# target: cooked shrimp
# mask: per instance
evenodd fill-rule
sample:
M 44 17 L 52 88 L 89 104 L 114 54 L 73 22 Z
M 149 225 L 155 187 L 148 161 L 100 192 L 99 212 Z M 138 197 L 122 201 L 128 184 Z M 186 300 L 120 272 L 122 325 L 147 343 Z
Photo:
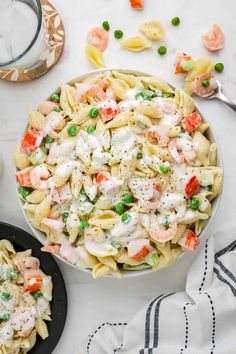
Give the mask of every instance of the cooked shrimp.
M 41 222 L 43 224 L 47 226 L 53 231 L 54 231 L 59 234 L 60 233 L 62 233 L 65 225 L 64 224 L 62 221 L 48 218 L 43 218 Z
M 109 80 L 105 79 L 102 79 L 98 81 L 98 85 L 105 91 L 108 99 L 115 99 L 115 95 L 113 90 L 110 84 Z
M 98 27 L 94 27 L 88 32 L 87 39 L 88 44 L 92 45 L 96 47 L 102 52 L 104 52 L 108 45 L 108 35 L 106 31 L 102 28 Z
M 196 77 L 192 84 L 193 92 L 202 97 L 206 97 L 210 95 L 214 92 L 217 87 L 217 83 L 215 79 L 211 77 L 211 73 L 207 72 L 203 73 L 203 74 Z M 209 80 L 210 83 L 208 87 L 205 87 L 202 85 L 204 80 Z
M 33 307 L 28 307 L 30 308 L 24 307 L 18 307 L 12 315 L 12 325 L 14 330 L 19 331 L 18 334 L 20 337 L 24 337 L 28 336 L 33 329 L 35 325 L 35 308 Z
M 25 257 L 27 258 L 23 258 L 16 260 L 16 265 L 19 271 L 23 276 L 24 274 L 24 273 L 31 270 L 35 270 L 39 269 L 40 265 L 40 263 L 38 259 L 34 257 Z
M 103 89 L 98 85 L 92 85 L 85 93 L 80 96 L 80 98 L 79 102 L 83 103 L 87 103 L 89 96 L 97 101 L 103 101 L 107 99 L 107 96 Z
M 221 28 L 216 24 L 214 24 L 211 29 L 210 33 L 208 33 L 202 36 L 202 40 L 204 45 L 208 50 L 212 51 L 216 51 L 222 48 L 223 48 L 225 40 L 224 34 Z
M 159 126 L 160 127 L 151 128 L 153 129 L 149 130 L 147 134 L 147 138 L 151 144 L 158 145 L 159 145 L 162 147 L 166 147 L 170 139 L 169 138 L 166 133 L 165 129 L 164 128 Z
M 196 158 L 196 151 L 195 151 L 193 143 L 189 140 L 185 138 L 176 138 L 178 139 L 173 139 L 169 142 L 168 147 L 168 149 L 172 158 L 173 158 L 175 162 L 180 163 L 184 162 L 184 160 L 185 160 L 190 163 Z
M 56 139 L 60 136 L 54 131 L 57 130 L 57 129 L 61 131 L 64 126 L 65 122 L 60 113 L 53 111 L 47 115 L 46 120 L 44 126 L 42 130 L 44 134 L 44 135 L 48 135 L 54 139 Z
M 43 101 L 39 106 L 38 108 L 39 112 L 46 116 L 53 111 L 54 111 L 54 110 L 58 105 L 58 104 L 52 101 Z
M 61 245 L 57 244 L 53 244 L 55 245 L 46 245 L 43 247 L 41 249 L 42 252 L 46 252 L 55 254 L 59 254 L 60 252 Z
M 44 165 L 39 165 L 33 169 L 30 175 L 30 178 L 31 184 L 34 189 L 45 190 L 49 188 L 49 182 L 47 179 L 49 178 L 50 174 L 46 166 Z
M 62 257 L 66 260 L 74 264 L 76 263 L 79 257 L 79 255 L 76 248 L 70 245 L 62 245 L 60 249 L 60 253 L 61 257 Z
M 61 203 L 65 203 L 71 201 L 72 199 L 72 197 L 70 185 L 71 184 L 67 183 L 66 184 L 60 187 L 58 187 L 58 192 L 60 200 Z
M 152 221 L 150 224 L 150 234 L 152 238 L 156 241 L 161 242 L 166 242 L 172 239 L 173 239 L 177 232 L 177 222 L 171 222 L 169 225 L 168 229 L 166 229 L 164 225 L 160 224 L 154 217 Z

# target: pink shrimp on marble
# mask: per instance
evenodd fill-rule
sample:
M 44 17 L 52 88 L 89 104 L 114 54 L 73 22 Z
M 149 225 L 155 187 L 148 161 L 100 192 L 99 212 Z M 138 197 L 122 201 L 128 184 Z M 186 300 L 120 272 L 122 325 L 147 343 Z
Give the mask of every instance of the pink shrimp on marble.
M 211 95 L 215 90 L 217 87 L 217 83 L 215 79 L 211 77 L 211 73 L 210 72 L 206 72 L 196 77 L 192 84 L 192 86 L 193 92 L 202 97 L 206 97 Z M 203 84 L 204 80 L 209 80 L 209 85 L 208 87 L 204 87 Z
M 225 37 L 223 32 L 221 28 L 216 24 L 214 24 L 211 29 L 210 32 L 202 36 L 202 40 L 204 45 L 208 50 L 212 51 L 216 51 L 223 48 L 225 40 Z
M 102 52 L 104 52 L 108 45 L 108 41 L 109 41 L 107 32 L 102 28 L 100 27 L 94 27 L 88 32 L 87 36 L 87 40 L 88 44 L 92 45 L 96 47 Z

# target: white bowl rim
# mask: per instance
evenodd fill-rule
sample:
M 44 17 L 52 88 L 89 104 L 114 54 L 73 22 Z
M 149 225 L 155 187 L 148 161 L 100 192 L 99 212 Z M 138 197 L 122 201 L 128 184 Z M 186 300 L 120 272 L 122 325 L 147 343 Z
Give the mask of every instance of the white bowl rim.
M 149 73 L 145 73 L 141 71 L 125 69 L 109 68 L 105 68 L 103 69 L 93 70 L 79 76 L 66 82 L 68 84 L 73 84 L 81 81 L 91 76 L 109 71 L 116 71 L 124 73 L 137 76 L 158 77 Z M 222 192 L 212 201 L 212 213 L 210 218 L 208 222 L 198 237 L 204 239 L 204 236 L 212 223 L 220 204 Z M 30 222 L 23 207 L 23 201 L 18 197 L 17 197 L 19 204 L 25 219 L 34 236 L 44 245 L 45 234 L 41 231 L 35 228 Z M 215 142 L 217 146 L 217 167 L 220 167 L 223 171 L 223 162 L 222 153 L 218 143 L 218 139 L 214 130 L 210 125 L 208 134 L 212 137 L 210 137 L 211 141 Z M 142 276 L 156 272 L 151 268 L 149 269 L 140 270 L 134 271 L 130 271 L 122 270 L 122 278 L 128 278 L 133 277 Z M 69 262 L 60 256 L 55 254 L 52 254 L 59 260 L 73 268 L 91 275 L 92 271 L 89 269 L 81 268 Z M 188 251 L 184 250 L 176 259 L 174 264 L 178 262 L 179 259 L 187 255 Z M 201 113 L 195 101 L 195 110 Z M 104 278 L 114 279 L 114 276 L 109 275 Z M 18 194 L 18 186 L 15 180 L 16 193 Z M 166 81 L 173 89 L 177 88 L 174 85 L 170 84 Z M 52 94 L 60 91 L 59 86 Z M 203 121 L 207 122 L 203 115 L 201 114 Z M 27 122 L 26 131 L 29 124 Z

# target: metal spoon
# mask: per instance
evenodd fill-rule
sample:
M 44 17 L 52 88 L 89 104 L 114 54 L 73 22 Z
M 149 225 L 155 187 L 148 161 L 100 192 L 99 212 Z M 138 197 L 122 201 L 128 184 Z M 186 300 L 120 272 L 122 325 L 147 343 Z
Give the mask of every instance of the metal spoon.
M 215 80 L 217 84 L 217 89 L 216 87 L 215 91 L 209 96 L 204 97 L 207 99 L 217 99 L 224 102 L 227 105 L 236 112 L 236 104 L 235 104 L 222 93 L 222 86 L 220 81 L 219 80 Z

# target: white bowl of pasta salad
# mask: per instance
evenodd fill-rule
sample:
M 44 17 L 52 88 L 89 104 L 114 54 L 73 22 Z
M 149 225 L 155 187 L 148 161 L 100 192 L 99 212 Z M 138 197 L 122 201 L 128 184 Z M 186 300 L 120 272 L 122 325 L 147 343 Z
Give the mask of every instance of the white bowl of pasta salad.
M 60 88 L 37 108 L 29 111 L 29 123 L 26 132 L 16 148 L 14 159 L 17 168 L 16 177 L 19 194 L 25 215 L 34 233 L 45 245 L 44 250 L 54 253 L 64 261 L 80 269 L 92 272 L 94 278 L 110 275 L 120 277 L 147 273 L 170 265 L 186 250 L 193 250 L 199 245 L 199 238 L 203 229 L 216 210 L 218 196 L 222 189 L 223 174 L 214 135 L 206 122 L 198 111 L 192 98 L 180 89 L 175 89 L 163 80 L 143 73 L 124 70 L 100 70 L 77 78 L 66 84 L 61 83 Z

